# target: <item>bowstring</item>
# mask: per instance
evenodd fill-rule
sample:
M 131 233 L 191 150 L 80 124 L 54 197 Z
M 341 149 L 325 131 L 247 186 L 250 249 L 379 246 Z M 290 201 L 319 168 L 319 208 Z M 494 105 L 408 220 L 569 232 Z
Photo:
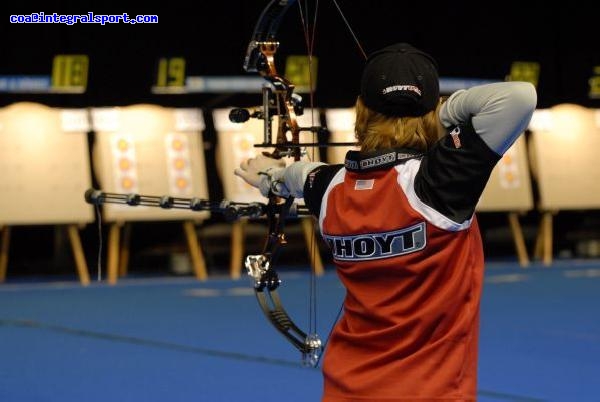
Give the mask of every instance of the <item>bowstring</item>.
M 301 21 L 307 53 L 309 72 L 309 105 L 311 116 L 311 126 L 315 127 L 314 99 L 313 80 L 313 62 L 316 22 L 317 20 L 319 0 L 316 0 L 314 11 L 312 18 L 312 29 L 307 18 L 309 15 L 308 0 L 305 0 L 303 7 L 301 1 L 298 2 Z M 309 328 L 308 335 L 317 334 L 317 302 L 315 262 L 315 256 L 318 250 L 314 240 L 314 236 L 310 236 L 309 250 L 311 267 L 311 271 L 309 289 Z M 311 147 L 311 154 L 308 160 L 315 160 L 315 147 Z M 312 132 L 312 143 L 318 143 L 318 137 L 316 133 Z M 313 218 L 311 221 L 311 233 L 315 233 L 315 223 Z
M 102 259 L 103 245 L 102 220 L 102 216 L 99 204 L 95 204 L 95 211 L 97 216 L 98 242 L 97 266 L 97 281 L 100 282 L 102 281 Z

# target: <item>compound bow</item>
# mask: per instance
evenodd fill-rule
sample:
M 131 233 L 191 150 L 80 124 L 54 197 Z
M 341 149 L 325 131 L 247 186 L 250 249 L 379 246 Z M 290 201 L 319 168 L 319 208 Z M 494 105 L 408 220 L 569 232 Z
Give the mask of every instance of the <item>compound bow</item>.
M 301 98 L 294 93 L 295 86 L 289 81 L 278 73 L 275 64 L 275 54 L 279 45 L 274 37 L 285 13 L 297 0 L 272 0 L 263 11 L 255 27 L 245 58 L 243 67 L 246 72 L 257 72 L 271 85 L 264 85 L 262 91 L 263 97 L 262 112 L 255 116 L 264 119 L 264 132 L 263 143 L 258 147 L 275 147 L 273 152 L 264 154 L 274 158 L 289 157 L 296 161 L 300 160 L 302 153 L 301 148 L 310 144 L 300 144 L 300 131 L 304 130 L 316 133 L 321 129 L 315 126 L 303 128 L 298 125 L 297 116 L 303 112 Z M 293 197 L 282 198 L 272 193 L 268 197 L 268 203 L 265 209 L 267 217 L 269 232 L 261 254 L 246 256 L 245 265 L 249 275 L 253 277 L 256 297 L 261 308 L 273 326 L 289 340 L 302 354 L 303 365 L 317 366 L 322 349 L 322 343 L 315 331 L 302 331 L 291 319 L 283 307 L 277 289 L 281 282 L 273 265 L 282 247 L 287 243 L 284 231 L 284 225 L 294 201 Z M 272 115 L 279 116 L 275 141 L 272 141 Z M 230 117 L 235 122 L 236 109 Z
M 344 146 L 351 146 L 355 143 L 300 143 L 300 131 L 308 131 L 318 134 L 327 129 L 318 126 L 302 127 L 298 125 L 296 117 L 303 112 L 300 96 L 294 93 L 295 86 L 276 71 L 275 56 L 279 45 L 275 37 L 284 15 L 292 5 L 298 4 L 301 16 L 304 21 L 303 8 L 297 0 L 271 0 L 260 15 L 247 50 L 243 67 L 246 72 L 258 72 L 270 85 L 263 86 L 263 102 L 261 111 L 250 116 L 235 108 L 230 115 L 230 121 L 244 121 L 251 117 L 264 118 L 264 135 L 262 144 L 256 144 L 257 147 L 274 147 L 274 152 L 265 154 L 274 158 L 291 157 L 296 161 L 300 160 L 303 147 Z M 285 221 L 294 201 L 292 197 L 283 199 L 271 193 L 265 209 L 269 224 L 269 233 L 261 254 L 248 256 L 245 263 L 248 272 L 255 280 L 255 291 L 259 304 L 269 320 L 302 354 L 304 365 L 317 366 L 323 346 L 315 331 L 301 331 L 284 310 L 277 291 L 280 281 L 273 265 L 282 246 L 287 244 L 283 230 Z M 313 38 L 308 32 L 308 26 L 303 23 L 310 70 L 312 57 Z M 343 14 L 336 0 L 332 0 L 365 59 L 366 55 Z M 273 114 L 279 117 L 275 141 L 273 144 L 271 126 Z M 311 330 L 315 326 L 311 317 Z M 316 309 L 311 305 L 311 312 Z M 311 297 L 315 294 L 312 288 Z M 316 302 L 311 298 L 311 304 Z

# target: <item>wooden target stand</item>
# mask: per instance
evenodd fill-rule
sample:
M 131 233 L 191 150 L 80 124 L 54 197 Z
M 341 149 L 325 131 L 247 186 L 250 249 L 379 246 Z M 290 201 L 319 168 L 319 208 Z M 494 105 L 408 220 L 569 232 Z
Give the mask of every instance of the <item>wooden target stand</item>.
M 103 188 L 119 193 L 140 193 L 159 196 L 168 194 L 177 197 L 208 197 L 202 133 L 205 128 L 201 110 L 170 108 L 147 104 L 139 104 L 116 108 L 94 108 L 91 114 L 96 140 L 93 156 L 95 171 Z M 104 221 L 109 224 L 107 252 L 107 275 L 109 284 L 115 284 L 119 278 L 127 274 L 131 251 L 132 226 L 136 223 L 145 222 L 172 221 L 182 225 L 195 277 L 200 280 L 207 280 L 206 264 L 196 235 L 196 226 L 209 216 L 208 212 L 173 210 L 166 211 L 159 208 L 105 205 L 102 212 Z M 140 186 L 126 188 L 127 182 Z
M 117 221 L 110 224 L 108 236 L 107 263 L 107 275 L 109 284 L 116 284 L 119 277 L 127 276 L 130 254 L 130 244 L 132 228 L 132 222 Z M 202 281 L 206 280 L 208 277 L 205 260 L 196 234 L 196 223 L 190 220 L 182 221 L 182 229 L 185 235 L 188 250 L 191 260 L 195 278 Z
M 596 190 L 600 181 L 600 170 L 596 154 L 600 146 L 600 110 L 584 107 L 580 105 L 564 103 L 545 109 L 539 109 L 535 111 L 530 125 L 531 135 L 529 146 L 529 157 L 532 163 L 532 170 L 538 185 L 539 194 L 538 207 L 540 218 L 533 254 L 546 266 L 552 265 L 554 252 L 553 248 L 554 242 L 553 229 L 555 216 L 561 211 L 569 211 L 594 209 L 600 209 L 600 192 Z
M 5 281 L 7 269 L 8 262 L 8 258 L 10 235 L 10 226 L 2 226 L 0 229 L 0 281 L 3 282 Z
M 519 264 L 522 267 L 528 267 L 530 264 L 530 259 L 527 250 L 521 225 L 519 219 L 519 212 L 507 212 L 507 217 Z
M 90 284 L 90 278 L 88 268 L 79 233 L 79 229 L 78 225 L 72 224 L 67 225 L 59 225 L 66 230 L 74 259 L 77 273 L 81 285 L 86 286 Z M 6 278 L 9 256 L 11 228 L 10 226 L 2 226 L 0 229 L 0 282 L 4 282 Z
M 93 209 L 82 201 L 82 196 L 85 190 L 91 183 L 89 152 L 87 137 L 89 129 L 89 117 L 86 109 L 73 109 L 53 108 L 39 103 L 29 102 L 17 102 L 0 109 L 0 148 L 12 151 L 4 153 L 1 163 L 4 174 L 0 179 L 0 191 L 2 195 L 0 202 L 0 282 L 5 282 L 8 266 L 12 227 L 20 226 L 51 225 L 66 231 L 75 262 L 79 282 L 84 286 L 90 283 L 88 269 L 79 234 L 79 228 L 94 221 Z M 31 252 L 35 253 L 35 244 L 30 244 Z M 42 208 L 39 200 L 44 200 Z
M 543 265 L 550 266 L 553 260 L 553 218 L 559 211 L 542 211 L 539 225 L 534 247 L 534 257 L 537 259 L 542 261 Z

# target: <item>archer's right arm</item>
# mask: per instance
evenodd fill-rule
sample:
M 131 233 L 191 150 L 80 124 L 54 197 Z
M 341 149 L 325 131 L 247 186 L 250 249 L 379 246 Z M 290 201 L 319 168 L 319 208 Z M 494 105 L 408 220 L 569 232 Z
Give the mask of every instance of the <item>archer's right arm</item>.
M 447 128 L 471 121 L 474 130 L 493 152 L 501 156 L 527 127 L 535 109 L 537 100 L 536 88 L 531 84 L 526 82 L 501 82 L 477 86 L 464 90 L 460 90 L 453 93 L 442 106 L 439 115 L 442 125 Z
M 506 151 L 526 129 L 536 107 L 537 97 L 535 89 L 531 84 L 524 82 L 502 82 L 473 87 L 466 90 L 460 90 L 452 94 L 441 107 L 439 114 L 440 120 L 449 133 L 430 148 L 421 163 L 414 182 L 414 189 L 419 200 L 457 223 L 461 223 L 470 219 L 494 167 Z

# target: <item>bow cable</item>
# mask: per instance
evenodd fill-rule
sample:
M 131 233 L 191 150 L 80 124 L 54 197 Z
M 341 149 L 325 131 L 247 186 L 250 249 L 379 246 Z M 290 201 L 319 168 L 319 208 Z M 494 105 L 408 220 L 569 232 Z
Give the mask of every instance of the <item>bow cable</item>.
M 311 113 L 311 126 L 315 128 L 314 115 L 314 91 L 313 60 L 316 35 L 316 29 L 319 6 L 319 0 L 315 0 L 314 12 L 312 16 L 312 28 L 307 17 L 310 17 L 309 9 L 308 5 L 309 1 L 305 0 L 303 6 L 302 1 L 298 1 L 298 5 L 303 31 L 307 53 L 309 72 L 309 101 Z M 316 274 L 314 265 L 315 253 L 320 251 L 312 236 L 309 246 L 311 258 L 310 292 L 309 301 L 309 327 L 308 336 L 316 335 L 317 307 Z M 366 53 L 336 0 L 332 0 L 337 10 L 354 40 L 360 52 L 366 61 L 367 58 Z M 312 131 L 312 143 L 318 143 L 317 133 Z M 309 157 L 310 160 L 314 160 L 315 147 L 312 147 L 311 155 Z M 315 220 L 311 219 L 311 227 L 313 234 L 315 231 Z M 320 354 L 314 366 L 318 365 L 321 356 Z M 341 312 L 341 308 L 338 314 L 338 319 Z M 307 151 L 302 153 L 308 155 Z
M 337 9 L 346 26 L 351 34 L 356 44 L 365 60 L 368 58 L 368 57 L 361 44 L 354 32 L 336 0 L 331 0 Z

